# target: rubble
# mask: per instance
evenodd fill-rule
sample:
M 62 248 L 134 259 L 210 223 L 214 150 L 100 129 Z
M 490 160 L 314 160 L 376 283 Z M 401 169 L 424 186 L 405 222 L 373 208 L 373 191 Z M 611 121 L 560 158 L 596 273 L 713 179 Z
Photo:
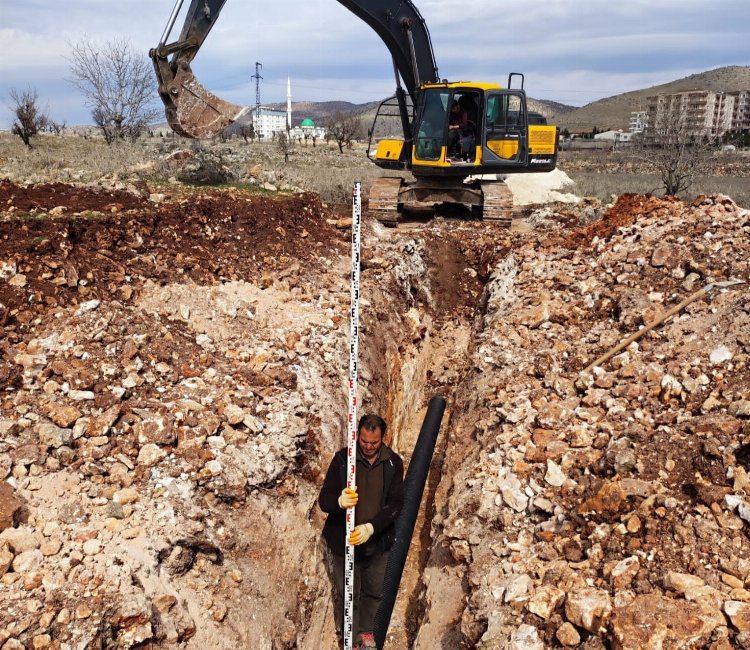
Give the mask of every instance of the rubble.
M 733 589 L 744 591 L 748 570 L 726 581 L 726 565 L 747 564 L 750 550 L 737 510 L 744 512 L 733 477 L 746 472 L 740 459 L 750 433 L 742 403 L 747 398 L 750 313 L 748 300 L 750 215 L 724 196 L 700 197 L 691 206 L 671 200 L 624 196 L 599 221 L 570 232 L 547 231 L 516 240 L 501 265 L 514 271 L 488 286 L 487 308 L 470 365 L 478 371 L 466 385 L 452 425 L 456 429 L 443 466 L 453 468 L 446 494 L 462 508 L 448 508 L 433 521 L 434 545 L 465 549 L 455 557 L 471 585 L 461 621 L 466 630 L 494 629 L 493 639 L 510 639 L 533 620 L 545 645 L 577 645 L 595 635 L 617 648 L 699 647 L 742 637 L 742 608 L 733 600 Z M 587 375 L 580 372 L 588 363 L 700 287 L 724 279 L 744 282 L 696 301 Z M 500 583 L 510 575 L 533 576 L 524 608 L 498 603 L 491 580 L 472 581 L 471 574 L 486 547 L 497 552 Z M 513 477 L 513 500 L 508 499 L 509 484 L 490 479 L 496 473 Z M 427 601 L 440 597 L 430 590 L 432 569 L 427 568 Z M 550 586 L 563 590 L 563 598 L 550 600 Z M 538 304 L 544 304 L 544 315 L 529 317 Z M 477 441 L 467 455 L 467 435 Z M 557 617 L 557 627 L 542 624 Z
M 504 230 L 495 224 L 442 220 L 394 231 L 365 224 L 360 401 L 390 421 L 394 446 L 409 459 L 426 399 L 438 392 L 449 398 L 429 499 L 402 592 L 415 596 L 394 613 L 390 647 L 575 648 L 741 647 L 748 642 L 750 414 L 750 308 L 746 284 L 714 289 L 586 373 L 586 366 L 703 286 L 725 280 L 750 281 L 750 216 L 725 196 L 701 197 L 693 202 L 624 195 L 595 222 L 585 217 L 586 204 L 553 211 L 529 227 Z M 349 287 L 346 219 L 308 195 L 269 199 L 231 190 L 171 196 L 167 190 L 140 195 L 66 186 L 26 187 L 0 182 L 0 374 L 4 388 L 0 405 L 0 642 L 4 648 L 173 646 L 319 649 L 335 644 L 315 497 L 330 458 L 344 440 Z M 583 216 L 573 228 L 570 210 Z

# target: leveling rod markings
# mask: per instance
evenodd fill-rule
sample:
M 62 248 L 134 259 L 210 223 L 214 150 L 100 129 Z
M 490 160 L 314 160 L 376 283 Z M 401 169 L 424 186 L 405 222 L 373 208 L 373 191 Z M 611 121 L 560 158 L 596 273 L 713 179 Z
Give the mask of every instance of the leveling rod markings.
M 361 182 L 356 182 L 353 188 L 352 207 L 352 254 L 351 279 L 350 344 L 349 410 L 348 423 L 347 487 L 354 489 L 356 483 L 357 408 L 358 348 L 358 322 L 360 279 L 360 237 L 362 210 L 361 205 Z M 346 510 L 346 526 L 344 580 L 345 584 L 344 595 L 344 650 L 353 650 L 353 596 L 354 574 L 354 546 L 348 542 L 355 525 L 355 507 Z

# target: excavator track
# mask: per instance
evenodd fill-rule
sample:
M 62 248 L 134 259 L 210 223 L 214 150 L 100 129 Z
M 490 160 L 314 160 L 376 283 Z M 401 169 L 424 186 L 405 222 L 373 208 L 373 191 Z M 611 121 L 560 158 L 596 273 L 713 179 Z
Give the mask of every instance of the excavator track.
M 376 180 L 372 185 L 369 192 L 369 213 L 374 216 L 382 223 L 389 226 L 397 226 L 399 219 L 399 194 L 403 181 L 401 178 L 386 177 Z
M 482 207 L 482 216 L 483 220 L 499 222 L 502 226 L 510 228 L 514 217 L 513 196 L 511 191 L 503 181 L 482 181 L 479 186 L 471 190 L 467 187 L 447 192 L 439 187 L 431 188 L 416 184 L 406 185 L 401 177 L 380 178 L 372 184 L 369 194 L 369 213 L 385 225 L 396 226 L 401 219 L 400 203 L 404 202 L 404 209 L 414 210 L 418 207 L 423 210 L 443 201 L 464 203 L 468 201 Z
M 511 227 L 514 213 L 513 204 L 513 196 L 511 191 L 503 181 L 484 181 L 480 184 L 483 196 L 483 220 L 499 221 L 502 226 Z

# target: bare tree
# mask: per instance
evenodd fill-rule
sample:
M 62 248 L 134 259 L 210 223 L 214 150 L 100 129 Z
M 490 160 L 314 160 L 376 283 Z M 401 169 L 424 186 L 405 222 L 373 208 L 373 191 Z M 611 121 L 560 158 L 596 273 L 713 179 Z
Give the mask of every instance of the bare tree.
M 709 138 L 702 132 L 691 128 L 683 112 L 674 111 L 646 130 L 636 150 L 639 157 L 654 167 L 661 180 L 665 195 L 675 196 L 689 189 L 697 175 L 705 172 L 708 168 L 712 149 Z
M 12 88 L 9 92 L 10 97 L 13 103 L 13 111 L 16 116 L 11 129 L 12 133 L 18 135 L 26 146 L 31 148 L 31 138 L 46 127 L 48 123 L 48 118 L 43 110 L 38 106 L 38 95 L 36 90 L 28 89 L 22 92 Z
M 98 45 L 87 38 L 72 46 L 70 59 L 73 84 L 81 91 L 92 112 L 92 118 L 109 144 L 125 138 L 136 139 L 159 114 L 153 103 L 156 92 L 156 84 L 151 65 L 147 58 L 137 53 L 127 39 L 117 39 Z
M 354 139 L 360 137 L 362 133 L 362 123 L 360 117 L 345 114 L 340 112 L 335 114 L 328 120 L 326 128 L 327 136 L 336 141 L 340 151 L 342 154 L 344 145 L 350 148 Z
M 58 122 L 53 120 L 49 120 L 47 125 L 47 129 L 50 133 L 54 133 L 56 135 L 60 135 L 64 131 L 66 127 L 66 121 Z
M 277 144 L 278 148 L 283 154 L 285 163 L 288 163 L 290 154 L 294 153 L 294 140 L 286 134 L 280 131 L 277 136 Z
M 255 129 L 253 123 L 249 123 L 242 126 L 240 132 L 246 144 L 248 142 L 248 138 L 253 143 L 255 139 Z

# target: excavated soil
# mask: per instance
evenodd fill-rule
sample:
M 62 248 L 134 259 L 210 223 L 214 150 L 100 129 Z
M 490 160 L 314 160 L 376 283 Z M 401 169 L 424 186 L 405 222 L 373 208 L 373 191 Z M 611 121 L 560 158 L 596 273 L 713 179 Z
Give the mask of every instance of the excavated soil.
M 588 374 L 588 363 L 710 282 L 749 281 L 750 216 L 726 197 L 700 197 L 692 203 L 626 194 L 592 220 L 586 206 L 551 205 L 505 231 L 498 224 L 444 219 L 390 230 L 365 219 L 362 262 L 360 403 L 390 422 L 389 442 L 409 461 L 429 397 L 444 394 L 449 404 L 386 646 L 399 649 L 708 648 L 750 647 L 750 479 L 750 372 L 750 309 L 746 283 L 716 288 Z M 141 194 L 60 183 L 24 187 L 0 182 L 0 608 L 0 648 L 180 647 L 320 650 L 337 647 L 316 495 L 331 455 L 345 441 L 350 237 L 345 208 L 329 209 L 312 193 L 269 198 L 234 190 Z

